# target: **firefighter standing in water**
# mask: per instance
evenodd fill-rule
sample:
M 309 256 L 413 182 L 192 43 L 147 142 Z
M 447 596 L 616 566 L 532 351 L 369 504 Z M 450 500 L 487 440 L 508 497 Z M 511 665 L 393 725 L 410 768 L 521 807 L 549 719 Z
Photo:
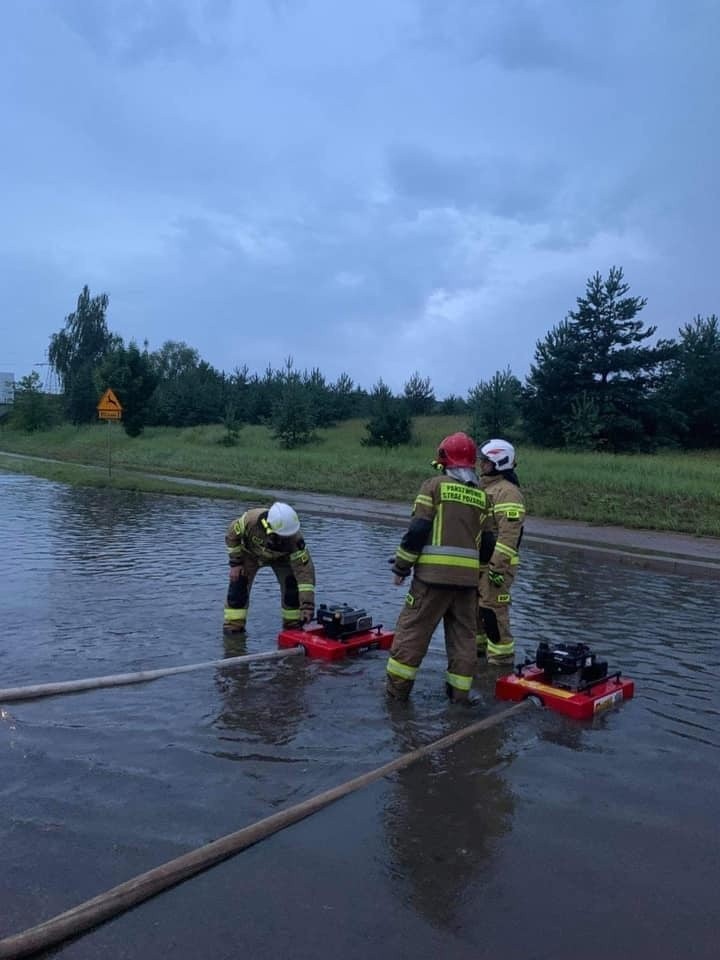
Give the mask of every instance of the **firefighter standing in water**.
M 261 567 L 270 566 L 280 584 L 282 621 L 283 629 L 295 628 L 313 619 L 315 610 L 315 573 L 312 559 L 301 535 L 299 519 L 294 509 L 285 503 L 276 502 L 269 508 L 250 509 L 229 525 L 225 537 L 230 566 L 229 585 L 224 612 L 224 630 L 229 633 L 244 632 L 248 611 L 250 594 L 255 577 Z
M 475 443 L 465 433 L 455 433 L 441 441 L 434 464 L 443 473 L 424 481 L 414 503 L 411 522 L 392 561 L 395 585 L 400 585 L 412 571 L 413 576 L 404 606 L 399 616 L 387 666 L 386 690 L 389 696 L 401 700 L 407 699 L 436 627 L 443 620 L 447 654 L 446 693 L 453 702 L 475 703 L 478 699 L 471 686 L 477 663 L 475 643 L 477 619 L 477 588 L 479 572 L 479 547 L 481 531 L 489 513 L 489 504 L 475 471 L 477 452 Z
M 514 468 L 516 463 L 514 447 L 507 440 L 493 439 L 481 445 L 479 462 L 482 488 L 492 500 L 491 519 L 482 535 L 480 555 L 481 569 L 479 584 L 479 609 L 477 643 L 478 656 L 487 655 L 488 662 L 501 665 L 514 663 L 514 641 L 510 628 L 510 591 L 519 563 L 519 551 L 525 515 L 525 504 Z

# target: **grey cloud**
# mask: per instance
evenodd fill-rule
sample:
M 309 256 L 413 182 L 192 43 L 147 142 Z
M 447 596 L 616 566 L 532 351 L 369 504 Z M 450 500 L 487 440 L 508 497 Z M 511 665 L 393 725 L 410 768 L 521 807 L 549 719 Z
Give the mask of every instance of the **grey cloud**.
M 99 55 L 112 58 L 119 63 L 135 64 L 159 57 L 173 57 L 208 58 L 218 54 L 222 47 L 220 34 L 215 28 L 220 28 L 232 10 L 232 0 L 96 0 L 53 0 L 52 10 L 58 16 Z
M 509 70 L 551 70 L 587 76 L 602 67 L 603 61 L 593 46 L 598 40 L 598 31 L 606 33 L 619 0 L 610 0 L 594 9 L 586 4 L 580 12 L 577 4 L 545 0 L 484 0 L 480 2 L 452 0 L 439 4 L 431 0 L 420 0 L 419 7 L 418 35 L 422 43 L 441 48 L 465 60 L 490 60 Z M 592 31 L 588 30 L 588 20 L 593 24 Z
M 22 339 L 4 335 L 3 358 L 36 362 L 38 343 L 60 327 L 84 282 L 111 295 L 110 327 L 128 339 L 184 339 L 217 367 L 246 362 L 255 370 L 292 352 L 299 366 L 318 364 L 330 374 L 345 369 L 367 386 L 380 374 L 398 388 L 412 369 L 432 371 L 435 386 L 458 390 L 510 363 L 521 376 L 533 343 L 572 306 L 588 274 L 622 262 L 634 292 L 649 297 L 648 318 L 672 334 L 692 313 L 718 311 L 715 257 L 719 62 L 712 43 L 720 8 L 708 0 L 685 6 L 660 0 L 606 3 L 508 2 L 384 3 L 380 0 L 345 7 L 334 0 L 253 0 L 212 5 L 204 0 L 7 0 L 0 40 L 0 67 L 12 92 L 1 100 L 9 146 L 4 161 L 3 297 Z M 491 320 L 504 322 L 509 352 L 473 349 Z M 411 38 L 405 28 L 415 12 L 417 31 Z
M 424 205 L 451 205 L 461 208 L 475 208 L 500 216 L 521 220 L 534 220 L 543 216 L 552 205 L 557 192 L 560 176 L 558 169 L 549 163 L 529 164 L 510 157 L 497 158 L 453 156 L 443 156 L 418 146 L 405 145 L 391 148 L 388 154 L 388 167 L 390 183 L 400 195 Z

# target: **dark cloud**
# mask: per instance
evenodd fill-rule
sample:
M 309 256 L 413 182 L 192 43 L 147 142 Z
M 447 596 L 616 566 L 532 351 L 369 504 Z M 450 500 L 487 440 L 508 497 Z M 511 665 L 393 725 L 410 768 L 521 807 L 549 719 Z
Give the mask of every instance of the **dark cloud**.
M 388 157 L 389 182 L 398 194 L 424 206 L 454 206 L 460 208 L 471 208 L 514 219 L 538 219 L 551 208 L 557 193 L 560 175 L 550 162 L 534 164 L 510 157 L 484 158 L 480 157 L 442 156 L 419 146 L 404 145 L 391 148 Z
M 720 8 L 709 0 L 683 5 L 664 0 L 595 4 L 518 0 L 338 4 L 335 0 L 154 0 L 6 0 L 0 37 L 4 131 L 4 230 L 0 237 L 4 301 L 18 333 L 5 333 L 0 355 L 22 376 L 74 305 L 82 284 L 110 293 L 112 329 L 155 347 L 168 339 L 185 339 L 215 366 L 261 368 L 292 353 L 299 367 L 321 365 L 333 376 L 345 369 L 367 386 L 381 375 L 397 389 L 414 369 L 431 374 L 437 389 L 458 392 L 509 364 L 522 377 L 536 341 L 572 307 L 589 274 L 621 263 L 635 293 L 648 297 L 647 317 L 667 336 L 696 312 L 717 312 L 715 157 L 718 149 L 720 62 L 715 50 Z
M 223 48 L 221 40 L 221 29 L 232 9 L 232 0 L 196 0 L 192 2 L 168 2 L 157 0 L 58 0 L 52 3 L 52 11 L 101 57 L 108 57 L 122 64 L 137 64 L 151 59 L 181 57 L 206 59 L 218 55 Z
M 620 11 L 620 0 L 606 0 L 604 4 L 583 5 L 568 3 L 563 0 L 486 0 L 480 3 L 469 3 L 465 0 L 448 0 L 441 4 L 428 0 L 421 0 L 417 36 L 424 45 L 441 49 L 464 60 L 486 60 L 495 62 L 505 69 L 528 71 L 540 70 L 559 71 L 589 77 L 603 69 L 605 63 L 599 49 L 599 41 L 611 37 L 611 25 Z

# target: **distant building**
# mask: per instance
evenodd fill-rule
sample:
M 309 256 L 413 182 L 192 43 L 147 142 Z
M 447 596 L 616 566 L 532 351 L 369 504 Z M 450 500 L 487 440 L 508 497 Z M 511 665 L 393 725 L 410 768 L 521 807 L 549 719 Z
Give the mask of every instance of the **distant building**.
M 15 378 L 13 373 L 0 372 L 0 404 L 9 404 L 13 403 L 14 398 Z

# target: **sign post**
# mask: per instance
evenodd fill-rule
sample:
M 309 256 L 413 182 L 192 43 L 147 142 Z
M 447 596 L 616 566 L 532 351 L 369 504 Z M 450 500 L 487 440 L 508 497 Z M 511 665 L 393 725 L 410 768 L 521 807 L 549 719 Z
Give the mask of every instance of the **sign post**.
M 110 426 L 112 421 L 120 421 L 122 418 L 122 412 L 123 408 L 112 389 L 108 388 L 100 399 L 97 405 L 98 418 L 106 420 L 108 424 L 108 441 L 107 445 L 108 453 L 108 477 L 111 478 L 111 443 Z

